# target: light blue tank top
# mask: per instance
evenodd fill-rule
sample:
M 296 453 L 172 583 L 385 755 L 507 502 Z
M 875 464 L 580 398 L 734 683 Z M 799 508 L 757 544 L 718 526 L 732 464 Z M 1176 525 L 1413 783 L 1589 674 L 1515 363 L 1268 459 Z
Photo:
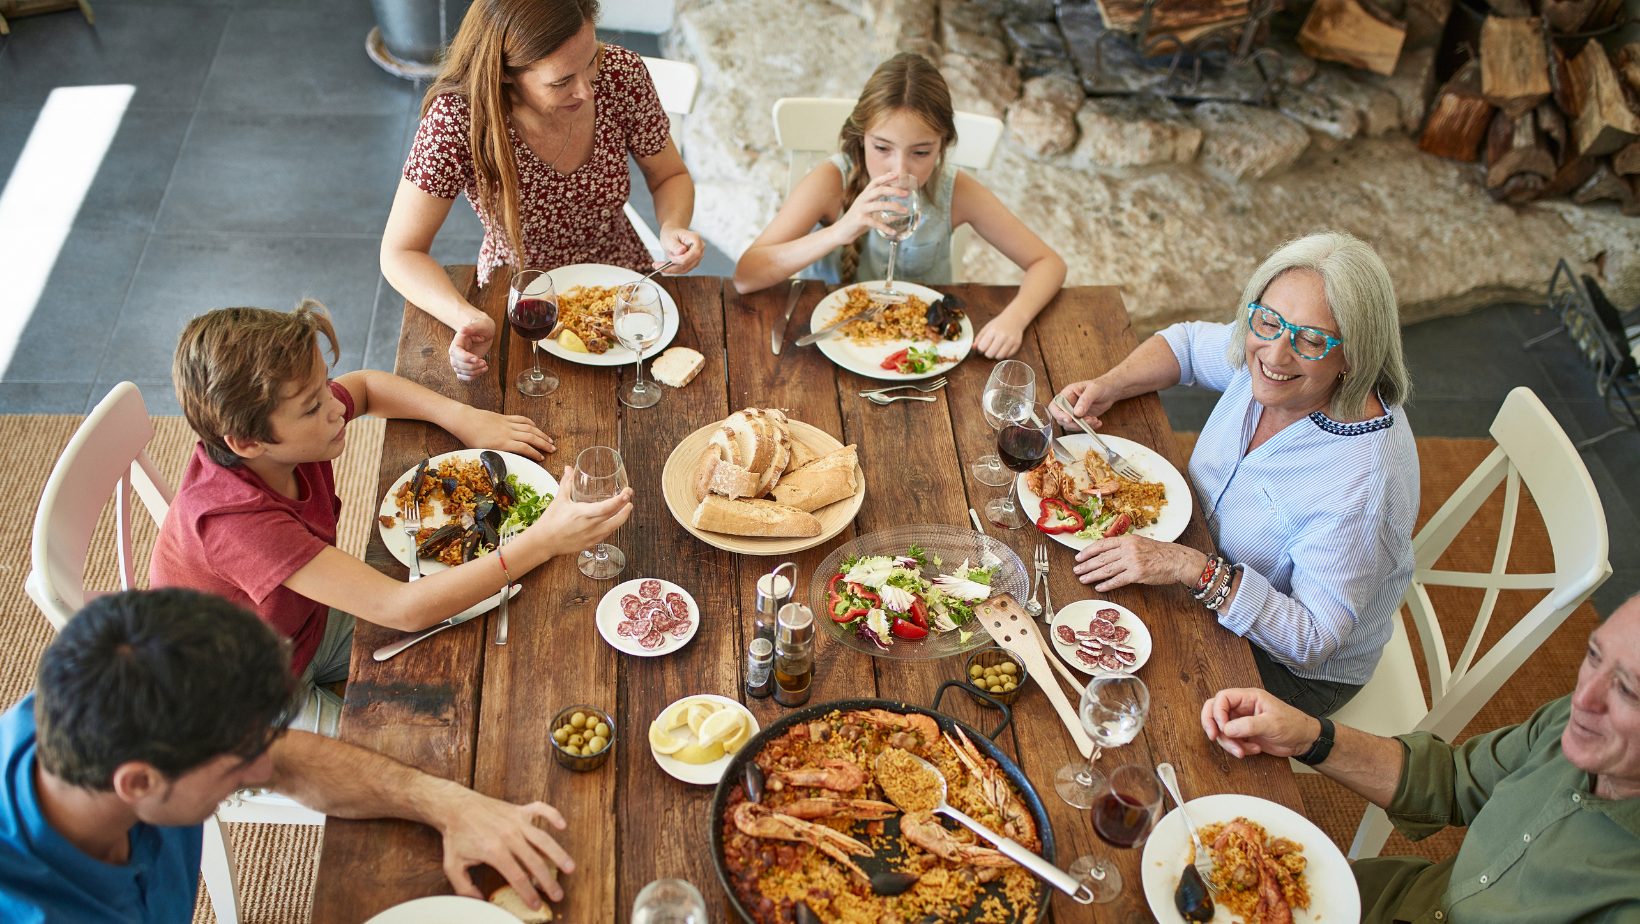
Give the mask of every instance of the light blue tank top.
M 952 226 L 949 212 L 958 166 L 947 160 L 938 177 L 937 197 L 923 195 L 921 205 L 921 221 L 913 235 L 899 245 L 895 268 L 895 279 L 927 285 L 950 285 L 954 280 L 951 253 Z M 799 278 L 819 280 L 831 285 L 884 279 L 887 271 L 890 243 L 878 233 L 870 232 L 863 236 L 858 272 L 853 280 L 840 279 L 842 248 L 835 249 L 798 274 Z M 840 152 L 827 159 L 840 170 L 846 182 L 852 163 L 847 154 Z M 817 223 L 814 231 L 825 226 Z

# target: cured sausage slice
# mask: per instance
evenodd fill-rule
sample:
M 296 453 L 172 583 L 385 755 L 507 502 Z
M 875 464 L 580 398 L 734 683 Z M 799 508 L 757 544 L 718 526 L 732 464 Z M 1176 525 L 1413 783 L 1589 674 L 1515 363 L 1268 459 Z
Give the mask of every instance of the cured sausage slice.
M 640 596 L 646 599 L 657 599 L 661 596 L 662 585 L 660 581 L 655 579 L 645 579 L 640 585 L 639 592 Z

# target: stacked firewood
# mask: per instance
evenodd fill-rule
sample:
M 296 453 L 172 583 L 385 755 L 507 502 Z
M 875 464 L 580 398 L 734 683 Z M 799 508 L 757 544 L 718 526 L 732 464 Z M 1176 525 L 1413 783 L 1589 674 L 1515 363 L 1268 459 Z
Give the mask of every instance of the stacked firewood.
M 1632 43 L 1610 56 L 1598 40 L 1567 35 L 1604 28 L 1622 11 L 1621 0 L 1529 0 L 1491 0 L 1494 12 L 1482 25 L 1478 53 L 1441 87 L 1421 135 L 1420 148 L 1443 157 L 1486 165 L 1486 186 L 1494 198 L 1516 204 L 1569 193 L 1578 204 L 1614 199 L 1626 214 L 1640 214 L 1640 45 Z

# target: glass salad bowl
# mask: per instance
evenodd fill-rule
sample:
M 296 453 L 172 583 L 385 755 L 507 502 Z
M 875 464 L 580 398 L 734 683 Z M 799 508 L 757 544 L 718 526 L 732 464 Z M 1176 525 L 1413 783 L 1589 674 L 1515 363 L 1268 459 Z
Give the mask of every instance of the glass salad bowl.
M 964 528 L 932 524 L 900 526 L 859 537 L 836 548 L 813 574 L 808 601 L 818 621 L 833 640 L 845 646 L 881 658 L 908 660 L 936 659 L 962 654 L 993 644 L 977 617 L 950 631 L 932 631 L 918 640 L 890 635 L 890 643 L 884 647 L 851 626 L 834 621 L 828 605 L 828 585 L 845 559 L 878 556 L 906 556 L 911 546 L 918 545 L 927 563 L 920 570 L 925 579 L 957 573 L 965 559 L 970 569 L 996 567 L 989 584 L 991 594 L 1008 593 L 1024 601 L 1030 588 L 1025 564 L 1011 548 L 989 536 Z

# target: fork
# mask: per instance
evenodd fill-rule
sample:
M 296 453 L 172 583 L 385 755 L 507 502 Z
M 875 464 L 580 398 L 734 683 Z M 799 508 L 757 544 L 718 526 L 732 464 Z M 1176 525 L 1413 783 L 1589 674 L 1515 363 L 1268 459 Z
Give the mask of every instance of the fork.
M 499 605 L 499 614 L 495 641 L 496 645 L 503 646 L 507 644 L 508 634 L 508 599 L 510 594 L 506 593 L 504 588 Z M 498 548 L 505 545 L 517 535 L 516 527 L 509 525 L 503 527 L 498 540 Z
M 1045 582 L 1044 577 L 1046 570 L 1045 563 L 1046 549 L 1044 545 L 1037 544 L 1034 555 L 1034 570 L 1035 578 L 1033 584 L 1031 597 L 1025 605 L 1026 612 L 1034 619 L 1040 618 L 1044 611 L 1042 605 L 1038 600 L 1039 590 Z
M 410 541 L 409 581 L 415 581 L 421 577 L 419 562 L 419 553 L 417 548 L 416 535 L 420 530 L 422 517 L 419 500 L 413 498 L 410 507 L 403 512 L 404 530 Z
M 1051 587 L 1048 578 L 1050 573 L 1049 548 L 1045 542 L 1037 546 L 1034 564 L 1042 583 L 1045 610 L 1042 615 L 1047 621 L 1051 622 L 1057 613 L 1051 601 Z
M 1196 827 L 1187 810 L 1178 785 L 1175 768 L 1169 763 L 1164 762 L 1157 765 L 1157 774 L 1173 798 L 1188 829 L 1194 848 L 1194 864 L 1203 882 L 1211 892 L 1216 894 L 1218 890 L 1213 883 L 1212 875 L 1214 865 L 1200 838 Z
M 924 383 L 918 383 L 874 389 L 861 390 L 858 394 L 862 397 L 868 397 L 872 394 L 884 394 L 891 391 L 906 389 L 914 389 L 924 393 L 940 389 L 949 383 L 947 377 L 942 376 L 934 380 Z
M 884 406 L 899 401 L 933 402 L 938 400 L 935 396 L 910 395 L 886 396 L 876 393 L 865 395 L 867 400 L 880 406 Z
M 1093 439 L 1104 453 L 1108 464 L 1117 475 L 1129 481 L 1140 482 L 1144 480 L 1144 474 L 1128 460 L 1110 448 L 1090 426 L 1081 418 L 1076 416 L 1074 410 L 1062 393 L 1054 398 L 1055 405 L 1076 421 L 1083 431 Z

